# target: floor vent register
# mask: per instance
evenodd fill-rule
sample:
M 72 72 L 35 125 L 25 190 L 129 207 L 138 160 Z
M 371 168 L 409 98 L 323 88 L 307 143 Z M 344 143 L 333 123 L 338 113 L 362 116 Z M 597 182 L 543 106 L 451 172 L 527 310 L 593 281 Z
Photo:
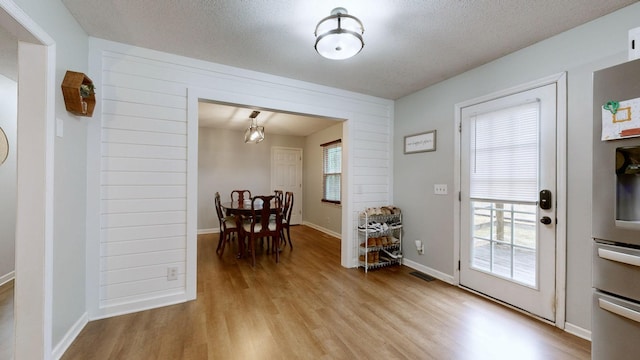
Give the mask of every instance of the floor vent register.
M 429 282 L 435 280 L 435 278 L 429 275 L 416 271 L 412 272 L 410 272 L 410 275 L 412 275 Z

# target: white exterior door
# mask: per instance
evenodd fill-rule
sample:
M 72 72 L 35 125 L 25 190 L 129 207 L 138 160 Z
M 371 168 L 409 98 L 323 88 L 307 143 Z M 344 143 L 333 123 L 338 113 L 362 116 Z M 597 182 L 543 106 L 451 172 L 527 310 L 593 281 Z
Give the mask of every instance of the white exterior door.
M 502 301 L 548 320 L 555 321 L 556 183 L 556 84 L 551 84 L 466 107 L 461 109 L 461 152 L 460 279 L 461 285 Z
M 291 219 L 291 224 L 302 224 L 302 149 L 296 148 L 290 148 L 272 147 L 271 176 L 271 186 L 273 190 L 279 189 L 285 192 L 289 191 L 294 193 L 294 204 Z

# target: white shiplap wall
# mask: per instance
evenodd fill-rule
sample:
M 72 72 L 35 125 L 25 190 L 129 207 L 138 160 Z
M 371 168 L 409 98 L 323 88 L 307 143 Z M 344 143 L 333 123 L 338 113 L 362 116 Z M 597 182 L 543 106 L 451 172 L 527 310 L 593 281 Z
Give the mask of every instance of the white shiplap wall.
M 196 268 L 197 152 L 197 101 L 202 99 L 345 119 L 343 144 L 348 165 L 344 175 L 346 200 L 343 204 L 343 239 L 342 264 L 347 267 L 356 265 L 353 236 L 354 213 L 368 206 L 389 204 L 392 199 L 392 167 L 391 160 L 393 117 L 392 101 L 210 63 L 97 39 L 90 39 L 90 75 L 97 87 L 98 103 L 88 133 L 88 173 L 87 236 L 89 240 L 87 257 L 89 318 L 95 319 L 189 300 L 195 297 Z M 178 266 L 178 280 L 167 281 L 167 267 Z
M 186 197 L 187 145 L 186 86 L 172 81 L 161 68 L 151 67 L 135 58 L 105 52 L 102 57 L 101 96 L 101 142 L 100 215 L 101 232 L 100 241 L 100 308 L 144 300 L 150 297 L 160 297 L 184 292 L 185 284 L 187 206 Z M 178 280 L 167 281 L 167 267 L 178 267 Z

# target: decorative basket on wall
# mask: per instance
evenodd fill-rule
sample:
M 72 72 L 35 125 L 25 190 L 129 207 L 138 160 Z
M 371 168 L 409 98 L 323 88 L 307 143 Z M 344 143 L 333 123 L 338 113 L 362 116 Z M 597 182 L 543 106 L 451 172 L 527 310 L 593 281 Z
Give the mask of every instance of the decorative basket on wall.
M 92 80 L 83 73 L 71 71 L 67 71 L 61 85 L 65 104 L 66 110 L 76 115 L 91 117 L 94 110 L 96 101 L 95 98 L 94 86 Z

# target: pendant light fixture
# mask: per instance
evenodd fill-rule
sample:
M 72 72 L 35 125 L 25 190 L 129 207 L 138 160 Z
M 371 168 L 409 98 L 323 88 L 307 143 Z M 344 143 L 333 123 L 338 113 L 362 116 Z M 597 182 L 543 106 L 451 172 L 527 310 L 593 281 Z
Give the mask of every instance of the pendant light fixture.
M 345 8 L 339 7 L 331 10 L 331 15 L 321 20 L 318 24 L 315 31 L 316 40 L 315 45 L 316 51 L 323 57 L 334 60 L 343 60 L 353 57 L 361 51 L 364 45 L 363 36 L 364 28 L 362 22 L 357 18 L 349 14 Z
M 244 140 L 245 143 L 258 143 L 264 140 L 264 126 L 257 126 L 257 122 L 256 118 L 261 111 L 253 111 L 250 116 L 251 123 L 249 128 L 245 131 Z

